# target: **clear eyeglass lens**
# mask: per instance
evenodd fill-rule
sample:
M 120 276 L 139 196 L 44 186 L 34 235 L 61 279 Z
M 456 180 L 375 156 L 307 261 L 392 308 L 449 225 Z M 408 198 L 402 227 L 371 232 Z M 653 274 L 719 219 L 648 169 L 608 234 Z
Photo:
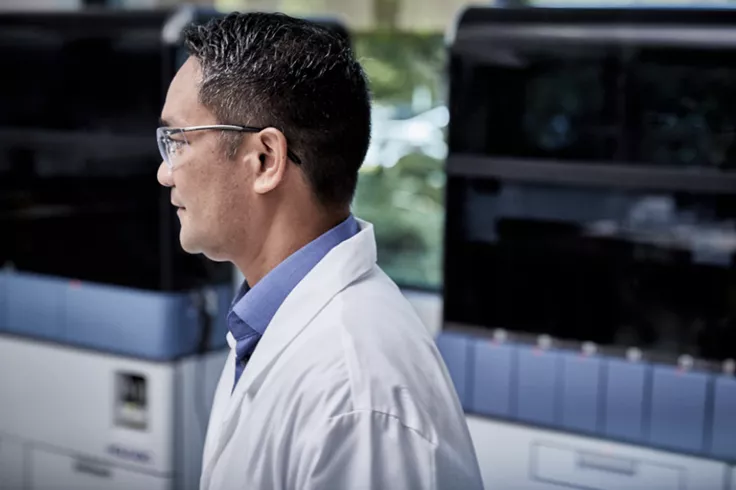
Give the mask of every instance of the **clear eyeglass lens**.
M 166 147 L 169 158 L 175 157 L 180 151 L 183 145 L 182 141 L 175 140 L 168 138 L 166 142 Z
M 168 137 L 166 133 L 160 128 L 159 128 L 156 135 L 157 137 L 157 143 L 161 158 L 171 169 L 171 163 L 169 158 L 168 141 Z
M 162 128 L 157 131 L 157 138 L 159 150 L 162 158 L 171 171 L 175 164 L 176 157 L 181 154 L 182 150 L 187 144 L 186 140 L 172 139 L 170 132 L 167 131 Z M 183 133 L 178 136 L 184 138 Z
M 165 142 L 166 160 L 171 170 L 176 166 L 178 160 L 181 156 L 188 144 L 187 140 L 183 133 L 177 133 L 175 139 L 169 134 L 165 134 Z

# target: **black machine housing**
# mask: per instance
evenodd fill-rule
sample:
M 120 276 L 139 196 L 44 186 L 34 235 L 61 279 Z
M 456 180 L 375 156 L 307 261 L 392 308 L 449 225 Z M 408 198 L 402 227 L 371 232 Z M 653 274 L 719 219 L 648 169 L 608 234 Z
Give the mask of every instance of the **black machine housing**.
M 463 12 L 449 47 L 450 116 L 445 251 L 444 321 L 447 328 L 493 331 L 499 329 L 521 338 L 548 335 L 563 342 L 591 341 L 614 351 L 635 346 L 653 355 L 672 360 L 685 354 L 712 361 L 736 357 L 736 83 L 736 10 L 696 9 L 506 9 L 478 7 Z
M 0 13 L 0 57 L 3 63 L 0 90 L 0 266 L 12 266 L 17 270 L 151 290 L 176 291 L 230 281 L 232 266 L 182 252 L 178 239 L 179 223 L 170 201 L 170 191 L 157 184 L 156 173 L 160 160 L 154 135 L 170 80 L 187 56 L 180 39 L 181 30 L 190 22 L 201 23 L 221 14 L 212 10 L 185 7 L 171 11 L 94 10 L 60 13 Z M 329 19 L 314 19 L 348 38 L 348 33 L 342 25 Z

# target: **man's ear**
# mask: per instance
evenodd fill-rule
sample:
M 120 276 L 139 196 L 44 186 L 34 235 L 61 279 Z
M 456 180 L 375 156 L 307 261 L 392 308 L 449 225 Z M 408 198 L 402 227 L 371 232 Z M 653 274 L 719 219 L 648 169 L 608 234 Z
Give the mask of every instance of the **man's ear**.
M 273 128 L 266 128 L 255 135 L 257 139 L 256 147 L 258 152 L 258 161 L 259 165 L 254 175 L 254 179 L 253 183 L 255 192 L 261 194 L 265 194 L 276 188 L 282 181 L 288 164 L 287 151 L 287 142 L 283 133 L 277 129 Z

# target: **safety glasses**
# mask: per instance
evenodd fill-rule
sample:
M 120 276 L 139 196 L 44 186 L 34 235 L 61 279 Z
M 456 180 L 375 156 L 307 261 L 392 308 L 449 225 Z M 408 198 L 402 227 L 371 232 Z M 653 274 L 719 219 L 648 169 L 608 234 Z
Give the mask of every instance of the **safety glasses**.
M 195 131 L 214 130 L 248 132 L 255 133 L 261 131 L 266 128 L 260 128 L 236 125 L 206 125 L 204 126 L 194 126 L 178 128 L 162 127 L 157 128 L 156 134 L 158 147 L 162 158 L 168 167 L 170 171 L 174 169 L 176 164 L 176 160 L 189 148 L 189 143 L 186 137 L 186 133 Z M 287 150 L 287 155 L 295 164 L 301 164 L 299 157 L 289 150 Z

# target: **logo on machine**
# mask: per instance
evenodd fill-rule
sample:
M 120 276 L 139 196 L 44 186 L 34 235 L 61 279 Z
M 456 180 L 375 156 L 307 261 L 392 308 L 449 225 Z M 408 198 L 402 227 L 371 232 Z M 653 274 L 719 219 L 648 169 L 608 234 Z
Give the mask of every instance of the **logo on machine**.
M 140 463 L 149 464 L 152 458 L 149 452 L 125 447 L 115 444 L 110 444 L 107 449 L 108 454 L 124 460 Z

